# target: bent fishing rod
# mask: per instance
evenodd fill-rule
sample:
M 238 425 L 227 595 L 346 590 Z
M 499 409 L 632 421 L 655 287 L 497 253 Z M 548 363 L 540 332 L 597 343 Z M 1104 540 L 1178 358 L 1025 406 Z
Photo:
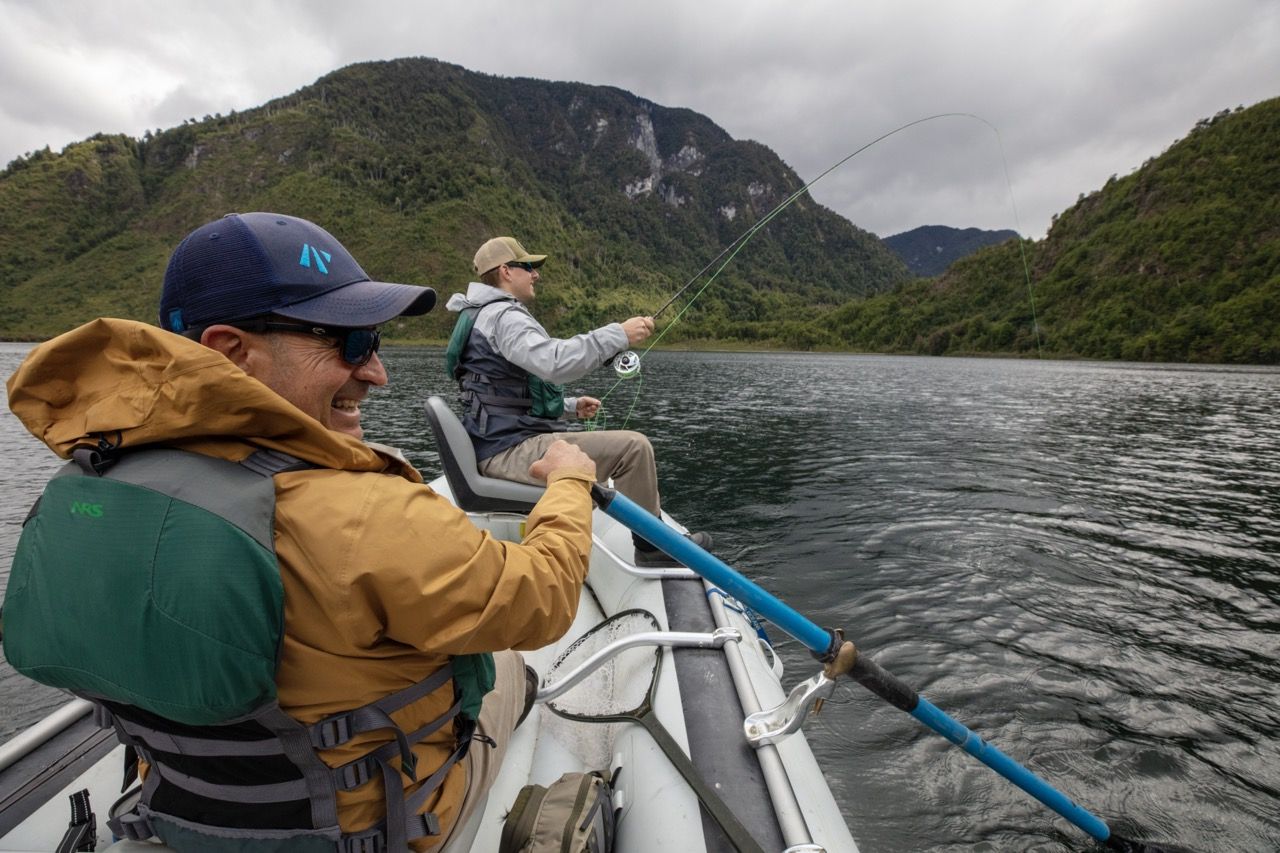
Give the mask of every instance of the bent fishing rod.
M 999 132 L 991 123 L 976 114 L 961 112 L 950 112 L 923 117 L 904 124 L 873 139 L 840 159 L 786 198 L 726 247 L 676 291 L 670 299 L 651 315 L 655 320 L 673 304 L 694 284 L 724 257 L 726 259 L 693 298 L 690 303 L 714 280 L 740 250 L 763 228 L 774 218 L 796 201 L 818 182 L 853 158 L 884 140 L 917 125 L 943 118 L 957 117 L 970 118 L 983 123 L 995 133 L 999 143 Z M 1006 182 L 1010 184 L 1007 163 L 1001 143 L 1000 148 L 1005 171 Z M 1015 226 L 1019 229 L 1016 203 L 1013 203 Z
M 924 117 L 911 121 L 880 135 L 846 155 L 789 195 L 764 216 L 725 247 L 722 251 L 691 277 L 658 309 L 650 315 L 655 321 L 698 281 L 707 276 L 705 281 L 668 325 L 652 339 L 644 349 L 644 354 L 648 353 L 676 323 L 755 235 L 775 218 L 804 195 L 811 187 L 855 157 L 881 142 L 914 126 L 945 118 L 969 118 L 982 123 L 995 134 L 1010 198 L 1015 228 L 1021 234 L 1021 229 L 1006 157 L 998 129 L 990 122 L 976 114 L 964 112 L 949 112 Z M 641 356 L 629 350 L 614 358 L 613 365 L 620 381 L 634 378 L 640 374 Z M 1039 348 L 1039 327 L 1025 248 L 1019 238 L 1019 249 L 1031 307 L 1033 328 Z M 616 382 L 601 399 L 606 399 L 617 386 Z M 707 274 L 715 266 L 714 272 Z
M 1045 805 L 1109 849 L 1129 853 L 1164 853 L 1173 849 L 1117 836 L 1103 821 L 938 708 L 847 641 L 839 630 L 823 629 L 617 491 L 593 483 L 592 498 L 603 512 L 655 545 L 774 624 L 806 646 L 826 667 L 832 678 L 842 673 L 959 747 Z

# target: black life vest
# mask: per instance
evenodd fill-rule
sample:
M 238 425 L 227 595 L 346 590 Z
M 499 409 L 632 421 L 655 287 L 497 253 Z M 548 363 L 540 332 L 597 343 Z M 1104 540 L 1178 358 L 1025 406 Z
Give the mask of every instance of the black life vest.
M 488 340 L 474 328 L 477 315 L 492 305 L 505 303 L 504 307 L 493 309 L 501 314 L 518 306 L 516 300 L 500 302 L 461 309 L 446 352 L 446 370 L 459 384 L 464 426 L 472 438 L 478 460 L 484 460 L 541 433 L 566 431 L 569 425 L 560 419 L 564 411 L 564 389 L 561 385 L 545 381 L 514 364 L 493 349 Z

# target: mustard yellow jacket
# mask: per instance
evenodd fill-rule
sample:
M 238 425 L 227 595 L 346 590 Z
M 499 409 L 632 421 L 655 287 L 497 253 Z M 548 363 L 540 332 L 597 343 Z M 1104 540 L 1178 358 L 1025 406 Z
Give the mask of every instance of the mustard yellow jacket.
M 558 471 L 528 521 L 522 544 L 495 540 L 429 487 L 409 463 L 344 434 L 330 431 L 216 352 L 177 335 L 134 321 L 102 318 L 36 347 L 7 383 L 10 407 L 32 433 L 65 459 L 77 445 L 105 436 L 127 449 L 158 443 L 238 462 L 260 448 L 279 450 L 324 467 L 277 475 L 275 543 L 285 595 L 285 637 L 277 676 L 279 705 L 303 724 L 379 699 L 428 676 L 455 654 L 542 647 L 560 637 L 572 622 L 589 562 L 591 512 L 588 472 Z M 338 794 L 343 831 L 365 829 L 384 816 L 382 782 L 377 778 L 356 791 Z M 425 809 L 438 813 L 444 833 L 452 826 L 466 786 L 462 766 L 455 766 Z M 453 699 L 448 685 L 393 716 L 404 731 L 412 731 L 447 710 Z M 440 766 L 453 746 L 449 726 L 416 748 L 420 780 Z M 334 767 L 390 738 L 375 732 L 323 756 Z

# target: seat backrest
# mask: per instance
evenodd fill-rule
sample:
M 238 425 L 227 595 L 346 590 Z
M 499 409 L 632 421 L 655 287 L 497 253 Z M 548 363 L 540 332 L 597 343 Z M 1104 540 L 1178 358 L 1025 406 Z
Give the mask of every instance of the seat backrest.
M 436 441 L 443 469 L 456 503 L 462 510 L 476 512 L 511 512 L 527 514 L 543 494 L 544 488 L 512 481 L 484 476 L 479 472 L 473 444 L 463 425 L 442 397 L 434 395 L 427 398 L 426 413 Z

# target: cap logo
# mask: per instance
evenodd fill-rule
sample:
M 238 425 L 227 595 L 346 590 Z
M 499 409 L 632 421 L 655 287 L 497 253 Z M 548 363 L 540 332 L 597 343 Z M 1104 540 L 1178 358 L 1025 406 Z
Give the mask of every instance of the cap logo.
M 299 261 L 299 265 L 303 267 L 311 268 L 314 261 L 315 268 L 321 273 L 327 275 L 328 269 L 325 262 L 331 261 L 332 257 L 331 253 L 323 250 L 312 247 L 308 244 L 304 243 Z

